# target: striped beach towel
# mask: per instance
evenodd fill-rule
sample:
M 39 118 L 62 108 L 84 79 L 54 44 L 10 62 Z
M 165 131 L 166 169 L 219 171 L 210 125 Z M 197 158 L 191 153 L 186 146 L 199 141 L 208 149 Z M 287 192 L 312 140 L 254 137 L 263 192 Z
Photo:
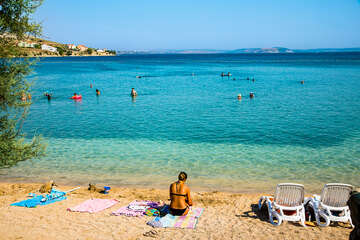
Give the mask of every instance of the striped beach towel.
M 195 229 L 199 218 L 203 212 L 204 208 L 192 208 L 186 216 L 174 216 L 170 214 L 168 214 L 162 218 L 158 217 L 157 217 L 153 220 L 147 223 L 149 225 L 154 227 L 173 228 L 182 228 Z

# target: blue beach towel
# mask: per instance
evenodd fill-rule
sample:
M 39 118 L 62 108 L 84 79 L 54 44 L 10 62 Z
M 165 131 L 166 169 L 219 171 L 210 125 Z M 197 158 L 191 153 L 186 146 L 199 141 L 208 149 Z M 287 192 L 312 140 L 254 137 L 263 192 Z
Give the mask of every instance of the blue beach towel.
M 10 206 L 17 206 L 24 207 L 33 208 L 39 205 L 45 205 L 64 200 L 66 199 L 66 192 L 59 191 L 53 188 L 50 194 L 43 195 L 29 194 L 32 198 L 11 204 Z

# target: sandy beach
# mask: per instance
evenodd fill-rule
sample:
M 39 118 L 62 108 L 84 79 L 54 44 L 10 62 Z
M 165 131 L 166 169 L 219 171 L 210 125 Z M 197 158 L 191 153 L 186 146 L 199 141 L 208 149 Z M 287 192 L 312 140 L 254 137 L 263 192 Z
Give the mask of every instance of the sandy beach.
M 9 183 L 1 182 L 0 187 L 0 239 L 152 239 L 143 235 L 150 231 L 157 231 L 153 238 L 162 239 L 347 239 L 351 230 L 349 224 L 338 224 L 323 228 L 315 226 L 302 227 L 299 223 L 285 222 L 279 227 L 272 226 L 268 221 L 260 219 L 256 213 L 258 198 L 266 193 L 245 193 L 207 192 L 192 192 L 192 197 L 196 207 L 201 207 L 205 209 L 195 229 L 173 229 L 153 228 L 145 224 L 153 218 L 146 216 L 140 217 L 110 216 L 111 212 L 135 200 L 151 200 L 168 202 L 168 190 L 159 189 L 123 188 L 122 187 L 112 188 L 109 194 L 91 193 L 87 190 L 87 186 L 83 186 L 78 190 L 69 194 L 66 200 L 48 205 L 31 208 L 16 207 L 10 206 L 11 203 L 25 199 L 30 192 L 36 192 L 42 184 L 32 183 Z M 116 199 L 120 202 L 112 207 L 96 214 L 69 212 L 67 208 L 73 207 L 91 198 L 99 198 Z M 74 186 L 65 186 L 59 185 L 58 190 L 71 190 Z

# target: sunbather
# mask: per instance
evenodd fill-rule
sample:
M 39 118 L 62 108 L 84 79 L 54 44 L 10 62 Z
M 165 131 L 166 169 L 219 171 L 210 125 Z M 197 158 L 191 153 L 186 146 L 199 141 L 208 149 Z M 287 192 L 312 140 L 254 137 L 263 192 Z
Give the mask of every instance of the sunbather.
M 180 172 L 179 176 L 178 177 L 178 181 L 171 184 L 170 187 L 170 197 L 171 201 L 170 206 L 170 213 L 175 216 L 183 216 L 187 214 L 189 210 L 189 206 L 193 206 L 192 200 L 190 196 L 190 191 L 189 187 L 185 184 L 185 182 L 187 178 L 187 174 L 184 172 Z

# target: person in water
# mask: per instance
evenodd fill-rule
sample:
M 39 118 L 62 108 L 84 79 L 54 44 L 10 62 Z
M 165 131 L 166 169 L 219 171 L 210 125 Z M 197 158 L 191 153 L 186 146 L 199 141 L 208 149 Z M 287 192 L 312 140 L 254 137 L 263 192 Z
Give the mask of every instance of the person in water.
M 76 94 L 78 93 L 73 93 L 75 94 L 69 99 L 80 99 L 81 97 L 81 95 Z
M 100 94 L 100 92 L 97 88 L 96 90 L 96 95 L 99 96 Z
M 48 100 L 51 100 L 52 94 L 51 94 L 47 92 L 43 94 L 45 95 L 43 96 L 46 96 Z
M 178 181 L 175 182 L 170 185 L 170 197 L 171 201 L 170 206 L 170 214 L 174 215 L 175 216 L 182 216 L 186 215 L 189 211 L 189 207 L 193 205 L 193 204 L 192 200 L 190 196 L 190 191 L 189 187 L 185 184 L 187 178 L 187 174 L 184 172 L 180 172 L 179 176 L 178 177 Z
M 131 96 L 134 97 L 138 96 L 137 95 L 137 93 L 134 89 L 133 87 L 131 91 Z

